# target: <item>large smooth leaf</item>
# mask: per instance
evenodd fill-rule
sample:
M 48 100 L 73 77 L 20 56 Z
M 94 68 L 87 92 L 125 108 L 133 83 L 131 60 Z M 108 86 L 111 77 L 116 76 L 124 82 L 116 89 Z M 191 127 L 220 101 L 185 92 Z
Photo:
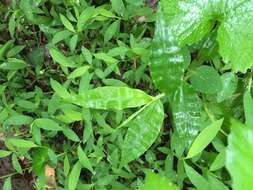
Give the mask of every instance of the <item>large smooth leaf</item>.
M 223 122 L 223 118 L 219 120 L 213 122 L 203 130 L 201 132 L 193 142 L 193 143 L 190 148 L 188 153 L 187 158 L 191 158 L 197 155 L 198 154 L 206 148 L 206 147 L 214 138 L 217 134 L 220 129 Z
M 179 87 L 183 80 L 184 72 L 186 68 L 190 62 L 190 58 L 188 50 L 186 48 L 182 48 L 178 45 L 176 40 L 172 34 L 170 29 L 165 21 L 162 13 L 160 12 L 158 15 L 156 23 L 156 28 L 155 35 L 152 46 L 152 54 L 150 64 L 150 69 L 152 78 L 155 84 L 159 90 L 169 95 L 173 94 Z
M 171 103 L 172 105 L 172 112 L 174 125 L 174 129 L 178 136 L 180 140 L 180 144 L 185 148 L 188 148 L 197 135 L 200 129 L 200 120 L 201 106 L 201 102 L 199 98 L 192 88 L 187 84 L 183 84 L 176 92 Z
M 145 181 L 144 185 L 139 189 L 142 190 L 156 190 L 154 189 L 161 190 L 179 190 L 179 188 L 175 185 L 168 179 L 164 176 L 160 176 L 159 174 L 156 174 L 152 172 L 148 172 L 146 175 Z
M 236 121 L 232 121 L 231 129 L 231 133 L 228 138 L 228 145 L 226 155 L 226 166 L 232 177 L 233 183 L 232 182 L 233 189 L 238 190 L 251 190 L 253 186 L 253 172 L 252 174 L 253 168 L 253 153 L 252 149 L 253 145 L 253 128 L 242 124 Z
M 90 90 L 89 90 L 84 93 L 77 96 L 75 103 L 88 108 L 101 109 L 112 109 L 121 110 L 127 108 L 139 107 L 148 103 L 152 100 L 152 97 L 148 95 L 144 92 L 138 89 L 133 89 L 126 87 L 111 87 L 108 86 L 104 87 L 100 87 Z
M 124 142 L 122 146 L 122 157 L 121 161 L 122 165 L 126 164 L 131 161 L 138 158 L 141 155 L 151 146 L 156 139 L 160 131 L 164 117 L 163 105 L 159 99 L 151 104 L 140 113 L 136 117 L 126 124 L 126 127 L 128 127 L 128 129 L 124 139 Z
M 252 44 L 253 38 L 253 1 L 251 0 L 246 1 L 242 0 L 234 1 L 231 0 L 227 2 L 228 6 L 227 11 L 224 17 L 225 18 L 218 30 L 219 51 L 223 58 L 225 62 L 233 64 L 232 65 L 233 70 L 237 72 L 237 71 L 244 72 L 253 65 L 253 42 Z
M 35 125 L 40 128 L 45 130 L 58 131 L 63 129 L 59 126 L 59 124 L 57 123 L 53 120 L 46 118 L 38 118 L 40 119 L 36 119 L 34 122 Z
M 214 94 L 220 92 L 222 89 L 222 84 L 221 79 L 218 73 L 213 67 L 207 66 L 204 65 L 196 69 L 193 73 L 191 77 L 191 83 L 193 88 L 197 91 L 208 94 Z
M 18 147 L 19 148 L 30 148 L 37 147 L 37 145 L 31 141 L 21 139 L 9 138 L 11 139 L 7 139 L 7 142 L 13 145 L 14 146 Z

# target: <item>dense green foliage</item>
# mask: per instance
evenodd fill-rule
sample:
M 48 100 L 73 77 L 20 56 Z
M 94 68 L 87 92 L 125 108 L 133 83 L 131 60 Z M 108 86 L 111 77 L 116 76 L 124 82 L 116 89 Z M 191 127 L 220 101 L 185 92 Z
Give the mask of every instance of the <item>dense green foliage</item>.
M 7 174 L 0 174 L 0 189 L 9 190 L 13 187 L 13 176 L 24 176 L 33 189 L 43 190 L 48 187 L 60 190 L 104 190 L 108 189 L 119 190 L 175 190 L 182 189 L 215 190 L 251 190 L 253 186 L 252 180 L 253 154 L 253 101 L 251 93 L 253 57 L 253 0 L 162 0 L 158 2 L 153 0 L 12 0 L 1 1 L 0 14 L 0 159 L 9 159 L 16 172 Z

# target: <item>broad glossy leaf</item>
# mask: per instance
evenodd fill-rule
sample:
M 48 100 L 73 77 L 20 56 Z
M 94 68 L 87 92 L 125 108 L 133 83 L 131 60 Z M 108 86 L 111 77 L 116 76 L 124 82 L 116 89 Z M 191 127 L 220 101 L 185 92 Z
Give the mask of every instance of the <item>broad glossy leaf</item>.
M 192 44 L 200 40 L 211 30 L 213 25 L 212 16 L 215 11 L 216 5 L 216 1 L 208 0 L 204 1 L 200 0 L 191 0 L 187 1 L 181 0 L 174 0 L 170 1 L 166 0 L 161 0 L 161 6 L 162 10 L 168 23 L 168 27 L 170 27 L 173 33 L 177 38 L 180 44 L 181 45 Z
M 221 24 L 218 30 L 219 51 L 223 58 L 226 63 L 231 63 L 234 71 L 246 72 L 246 70 L 250 68 L 253 64 L 253 45 L 252 41 L 253 41 L 253 0 L 243 1 L 244 0 L 233 1 L 231 0 L 227 2 L 228 6 L 226 14 L 224 14 L 224 20 Z
M 76 101 L 75 102 L 80 105 L 88 108 L 101 109 L 112 109 L 121 110 L 121 109 L 137 107 L 144 105 L 148 103 L 152 100 L 152 97 L 148 95 L 144 92 L 138 89 L 133 89 L 126 87 L 111 87 L 108 86 L 104 87 L 100 87 L 90 90 L 89 90 L 84 93 L 77 96 L 78 97 Z
M 186 174 L 194 186 L 199 190 L 210 190 L 210 186 L 208 181 L 201 175 L 190 166 L 184 162 L 184 166 Z
M 179 190 L 179 188 L 175 185 L 168 179 L 164 176 L 160 176 L 159 174 L 156 174 L 152 172 L 148 172 L 146 175 L 145 179 L 145 183 L 144 184 L 140 189 L 141 190 L 156 190 L 154 189 L 161 190 Z
M 157 17 L 155 35 L 152 46 L 152 54 L 150 64 L 151 75 L 154 82 L 158 89 L 163 92 L 169 95 L 173 94 L 179 87 L 182 83 L 185 69 L 189 65 L 190 61 L 190 56 L 188 50 L 185 48 L 180 48 L 176 40 L 171 33 L 171 31 L 164 19 L 163 13 L 159 13 Z
M 229 134 L 228 141 L 228 145 L 226 155 L 226 166 L 232 178 L 232 183 L 233 189 L 240 190 L 251 190 L 253 186 L 253 172 L 252 174 L 253 168 L 253 151 L 251 151 L 253 146 L 253 128 L 242 124 L 234 120 L 230 122 L 232 122 L 231 129 L 231 133 Z
M 7 139 L 8 143 L 12 144 L 12 145 L 17 147 L 20 148 L 30 148 L 37 147 L 37 146 L 34 142 L 26 140 L 21 139 L 9 138 L 11 139 Z
M 131 161 L 136 159 L 144 153 L 153 143 L 156 139 L 160 131 L 164 117 L 163 105 L 159 99 L 151 104 L 141 112 L 134 118 L 129 122 L 126 125 L 128 128 L 127 132 L 125 136 L 123 145 L 122 146 L 122 156 L 121 161 L 122 165 L 124 165 Z
M 187 84 L 183 84 L 176 92 L 171 102 L 172 106 L 172 111 L 174 126 L 175 132 L 177 133 L 180 140 L 180 144 L 185 148 L 188 148 L 197 135 L 200 129 L 200 119 L 201 107 L 201 103 L 199 98 L 192 88 Z
M 219 102 L 219 103 L 230 98 L 232 98 L 231 97 L 235 91 L 237 87 L 238 82 L 238 78 L 237 77 L 234 73 L 230 72 L 226 73 L 224 73 L 221 77 L 222 86 L 222 90 L 217 94 L 217 102 Z
M 45 130 L 56 131 L 62 130 L 62 129 L 59 125 L 59 124 L 54 121 L 54 120 L 46 118 L 38 118 L 40 119 L 36 119 L 34 122 L 35 125 L 40 128 Z
M 193 142 L 193 143 L 190 148 L 188 153 L 187 158 L 191 158 L 195 156 L 205 149 L 208 144 L 211 143 L 211 142 L 217 134 L 221 127 L 223 122 L 223 118 L 219 120 L 213 122 L 209 125 L 203 130 L 200 133 L 197 137 Z
M 88 169 L 89 171 L 93 172 L 93 168 L 91 163 L 90 163 L 89 159 L 85 153 L 82 149 L 81 146 L 78 146 L 78 150 L 77 150 L 79 161 L 83 167 Z
M 220 92 L 222 89 L 222 84 L 221 79 L 218 73 L 213 67 L 207 66 L 200 66 L 202 67 L 198 67 L 195 71 L 194 69 L 192 76 L 191 77 L 191 83 L 193 88 L 197 91 L 208 94 L 214 94 Z
M 79 162 L 75 162 L 77 163 L 73 166 L 73 169 L 72 169 L 68 179 L 68 186 L 69 190 L 75 190 L 80 177 L 81 169 L 82 168 L 80 163 Z
M 244 112 L 245 116 L 246 124 L 248 124 L 252 126 L 253 126 L 253 100 L 251 94 L 249 90 L 248 90 L 244 93 L 243 100 L 244 108 Z

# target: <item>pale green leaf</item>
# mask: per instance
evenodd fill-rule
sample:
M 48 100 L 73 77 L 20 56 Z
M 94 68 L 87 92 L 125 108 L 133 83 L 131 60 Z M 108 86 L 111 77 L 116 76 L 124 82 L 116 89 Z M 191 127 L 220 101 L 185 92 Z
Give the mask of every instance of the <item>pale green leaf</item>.
M 60 83 L 55 80 L 51 79 L 50 82 L 51 86 L 58 96 L 59 96 L 64 99 L 70 99 L 71 97 L 70 93 L 67 91 L 65 87 L 60 84 Z
M 93 7 L 89 7 L 87 8 L 83 11 L 78 19 L 77 26 L 77 30 L 78 32 L 82 32 L 82 29 L 83 31 L 85 27 L 88 22 L 92 17 L 95 11 L 95 8 Z
M 244 94 L 243 98 L 244 112 L 245 116 L 246 124 L 253 126 L 253 100 L 251 94 L 249 90 L 247 90 Z
M 9 156 L 12 152 L 11 151 L 1 150 L 0 151 L 0 158 L 3 158 Z
M 77 150 L 79 161 L 83 167 L 88 169 L 89 171 L 93 172 L 93 168 L 91 163 L 90 163 L 89 159 L 85 153 L 82 149 L 81 146 L 78 146 L 78 150 Z
M 117 20 L 111 24 L 106 30 L 104 34 L 104 43 L 107 43 L 115 34 L 119 28 L 120 24 L 120 20 Z
M 187 158 L 191 158 L 195 156 L 205 149 L 208 144 L 214 139 L 221 127 L 223 122 L 223 118 L 219 120 L 213 122 L 209 125 L 203 130 L 200 133 L 197 137 L 193 142 L 191 146 L 187 155 Z
M 82 66 L 76 69 L 71 73 L 70 74 L 68 77 L 70 79 L 74 79 L 81 76 L 85 73 L 87 72 L 90 67 L 88 66 Z
M 71 68 L 76 67 L 75 61 L 74 63 L 70 58 L 69 58 L 64 55 L 58 50 L 55 48 L 49 48 L 50 55 L 51 55 L 54 61 L 58 63 L 62 66 L 65 67 L 69 67 Z
M 12 190 L 11 179 L 11 177 L 9 177 L 5 179 L 3 186 L 3 190 Z
M 64 15 L 60 14 L 60 19 L 62 23 L 65 27 L 67 29 L 70 31 L 75 33 L 75 30 L 72 24 L 71 23 Z
M 34 122 L 35 125 L 40 128 L 45 130 L 54 131 L 59 131 L 63 129 L 59 126 L 59 124 L 54 121 L 54 120 L 46 118 L 38 118 L 40 119 L 36 119 Z
M 20 148 L 30 148 L 37 147 L 37 146 L 34 142 L 26 140 L 21 139 L 9 138 L 11 139 L 7 139 L 8 143 L 12 144 L 12 145 L 17 147 Z
M 253 172 L 252 174 L 253 168 L 253 151 L 252 153 L 251 149 L 253 146 L 253 128 L 242 124 L 237 121 L 232 120 L 234 121 L 231 121 L 232 125 L 231 126 L 231 134 L 229 134 L 228 141 L 228 145 L 226 155 L 226 167 L 228 170 L 232 178 L 232 185 L 233 189 L 238 190 L 251 190 L 253 186 Z
M 73 166 L 73 169 L 72 169 L 68 179 L 68 186 L 69 190 L 75 190 L 78 183 L 81 171 L 81 167 L 82 168 L 80 163 L 79 162 L 75 162 L 77 163 Z

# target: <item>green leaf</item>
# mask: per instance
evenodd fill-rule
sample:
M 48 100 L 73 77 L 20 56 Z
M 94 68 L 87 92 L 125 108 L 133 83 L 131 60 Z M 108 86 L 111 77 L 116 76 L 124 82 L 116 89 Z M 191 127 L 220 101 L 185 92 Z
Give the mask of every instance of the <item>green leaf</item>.
M 6 140 L 8 141 L 8 143 L 12 144 L 12 145 L 17 147 L 20 148 L 31 148 L 36 147 L 38 146 L 31 141 L 20 139 L 10 138 Z
M 82 49 L 82 53 L 86 60 L 89 64 L 92 64 L 92 54 L 91 53 L 87 48 L 83 47 L 82 47 L 81 51 Z
M 238 78 L 237 77 L 234 73 L 230 72 L 226 73 L 224 73 L 221 77 L 222 86 L 222 90 L 217 94 L 217 102 L 219 103 L 223 101 L 231 98 L 233 94 L 236 90 L 238 82 Z
M 33 150 L 32 164 L 33 172 L 38 176 L 39 176 L 43 174 L 44 174 L 44 167 L 48 158 L 48 148 L 44 147 L 38 147 Z
M 89 159 L 85 153 L 82 149 L 80 145 L 79 144 L 77 152 L 78 154 L 79 161 L 84 168 L 86 168 L 93 173 L 93 169 L 92 165 L 89 160 Z
M 199 190 L 210 190 L 210 186 L 207 180 L 191 167 L 184 162 L 184 166 L 186 174 L 194 186 Z
M 246 124 L 253 126 L 253 100 L 251 94 L 249 90 L 247 90 L 244 94 L 243 98 L 244 112 L 245 116 Z
M 163 176 L 161 176 L 152 172 L 148 172 L 146 175 L 145 181 L 144 185 L 139 189 L 142 190 L 152 190 L 156 189 L 163 190 L 179 190 L 179 188 L 170 181 L 170 180 Z
M 94 54 L 95 57 L 96 58 L 103 61 L 107 64 L 110 65 L 117 64 L 119 61 L 116 59 L 112 57 L 105 53 L 98 53 Z
M 158 136 L 161 128 L 164 117 L 163 105 L 159 99 L 151 104 L 147 107 L 134 118 L 128 122 L 125 126 L 128 127 L 127 133 L 126 133 L 122 147 L 122 153 L 121 162 L 122 166 L 133 160 L 137 159 L 140 156 L 152 145 Z
M 12 152 L 11 151 L 1 150 L 0 151 L 0 158 L 3 158 L 9 156 Z
M 45 130 L 54 131 L 59 131 L 63 129 L 59 126 L 59 124 L 54 121 L 50 119 L 44 118 L 38 118 L 40 119 L 36 119 L 34 122 L 35 125 L 40 128 Z
M 68 179 L 68 186 L 69 190 L 75 190 L 78 182 L 79 180 L 80 175 L 81 171 L 81 164 L 79 162 L 75 162 L 77 163 L 73 166 L 73 169 L 72 169 Z
M 228 145 L 226 155 L 226 166 L 232 178 L 232 185 L 233 189 L 240 190 L 251 190 L 253 186 L 253 180 L 252 182 L 253 175 L 252 170 L 253 172 L 253 152 L 251 151 L 251 147 L 253 147 L 253 128 L 242 124 L 237 121 L 232 120 L 231 131 L 228 138 Z
M 118 30 L 120 25 L 120 20 L 117 20 L 111 24 L 107 29 L 105 32 L 104 37 L 104 43 L 107 43 L 115 34 Z
M 10 41 L 7 41 L 4 45 L 0 47 L 0 60 L 4 60 L 3 59 L 6 54 L 6 53 L 8 50 L 9 49 L 13 46 L 13 42 L 15 41 L 11 40 L 8 40 Z
M 56 44 L 61 41 L 66 39 L 72 35 L 72 33 L 71 32 L 67 30 L 62 30 L 64 31 L 60 31 L 56 33 L 53 37 L 52 42 L 54 44 Z
M 76 34 L 72 36 L 69 42 L 70 51 L 73 52 L 75 51 L 77 45 L 78 39 L 78 35 Z
M 70 165 L 69 160 L 67 154 L 64 159 L 64 166 L 63 171 L 64 169 L 64 175 L 67 176 L 68 176 L 69 171 L 70 169 Z
M 15 170 L 20 174 L 24 173 L 23 172 L 22 169 L 20 165 L 17 157 L 16 154 L 12 154 L 12 164 Z
M 246 72 L 246 70 L 250 68 L 253 64 L 253 43 L 251 43 L 253 40 L 253 32 L 252 28 L 253 24 L 253 13 L 252 9 L 253 1 L 251 0 L 246 1 L 240 0 L 238 1 L 230 1 L 227 6 L 228 6 L 224 19 L 220 26 L 218 30 L 218 34 L 217 38 L 219 43 L 219 51 L 225 62 L 231 64 L 234 71 Z
M 95 8 L 93 7 L 89 7 L 87 8 L 83 11 L 78 19 L 77 26 L 77 30 L 78 32 L 82 32 L 85 28 L 85 26 L 92 17 L 95 11 Z
M 177 38 L 181 46 L 188 44 L 192 44 L 201 40 L 213 27 L 212 14 L 213 13 L 215 14 L 216 9 L 216 4 L 209 0 L 206 1 L 194 0 L 185 1 L 181 0 L 173 1 L 161 0 L 161 8 L 165 15 L 166 20 L 168 23 L 168 27 L 171 28 L 172 32 Z M 219 8 L 222 9 L 222 7 Z
M 213 67 L 207 66 L 202 66 L 193 71 L 191 78 L 191 83 L 193 88 L 197 91 L 208 94 L 214 94 L 220 92 L 222 89 L 222 84 L 221 79 L 218 73 Z
M 138 107 L 144 105 L 148 103 L 152 100 L 152 97 L 148 95 L 144 92 L 138 89 L 133 89 L 126 87 L 111 87 L 108 86 L 104 87 L 100 87 L 90 90 L 89 90 L 84 93 L 77 96 L 78 101 L 77 103 L 84 107 L 88 108 L 99 109 L 112 109 L 121 110 L 127 108 L 131 108 Z
M 208 181 L 210 185 L 210 189 L 213 190 L 229 190 L 229 188 L 222 183 L 222 181 L 216 178 L 211 175 L 208 175 Z
M 209 170 L 211 171 L 215 171 L 220 169 L 221 168 L 225 166 L 225 163 L 226 153 L 225 149 L 219 153 L 216 157 L 212 164 L 211 165 Z
M 15 23 L 16 16 L 16 12 L 14 12 L 11 16 L 9 20 L 8 27 L 11 37 L 14 38 L 15 33 L 16 21 Z
M 169 95 L 173 95 L 183 82 L 183 78 L 185 70 L 190 62 L 190 58 L 189 51 L 185 48 L 180 48 L 178 45 L 176 40 L 171 33 L 170 28 L 166 25 L 163 14 L 159 13 L 157 17 L 156 26 L 155 37 L 152 44 L 152 52 L 150 68 L 151 72 L 152 79 L 159 90 Z
M 79 138 L 73 130 L 67 127 L 63 127 L 62 131 L 65 136 L 69 139 L 76 142 L 79 142 L 81 140 Z
M 0 69 L 7 70 L 11 70 L 13 71 L 23 69 L 27 67 L 27 63 L 24 61 L 20 59 L 14 58 L 9 58 L 8 57 L 7 62 L 5 62 L 0 65 Z
M 180 145 L 183 146 L 183 149 L 188 148 L 197 135 L 200 129 L 200 122 L 201 106 L 201 102 L 199 98 L 192 88 L 187 84 L 183 84 L 179 90 L 177 90 L 171 102 L 172 106 L 172 110 L 173 120 L 175 132 L 180 140 Z M 180 155 L 184 152 L 178 152 L 178 155 Z
M 72 68 L 76 67 L 76 66 L 75 62 L 74 62 L 67 57 L 63 55 L 60 51 L 55 48 L 49 48 L 50 55 L 51 55 L 54 61 L 58 63 L 63 67 L 68 67 Z
M 188 153 L 187 158 L 191 158 L 195 156 L 205 149 L 208 144 L 214 139 L 221 127 L 223 122 L 223 118 L 219 120 L 213 122 L 203 130 L 201 132 L 193 142 L 190 148 Z
M 71 99 L 71 95 L 70 94 L 66 89 L 65 87 L 60 84 L 60 83 L 55 80 L 51 79 L 50 82 L 51 86 L 58 96 L 59 96 L 64 99 Z
M 4 182 L 3 186 L 3 190 L 12 190 L 11 179 L 11 177 L 10 177 L 6 178 L 6 180 Z
M 23 125 L 32 123 L 33 119 L 32 117 L 24 115 L 14 115 L 12 116 L 5 121 L 5 124 L 10 125 Z
M 64 15 L 60 14 L 60 19 L 63 24 L 64 25 L 66 29 L 70 30 L 70 31 L 75 33 L 75 30 L 72 24 L 71 23 Z
M 88 66 L 83 66 L 81 67 L 80 67 L 76 69 L 71 73 L 70 74 L 68 77 L 70 79 L 74 79 L 81 76 L 85 73 L 87 72 L 90 67 Z
M 125 14 L 125 10 L 126 12 L 124 4 L 122 0 L 110 0 L 112 5 L 112 9 L 119 15 L 124 16 Z

